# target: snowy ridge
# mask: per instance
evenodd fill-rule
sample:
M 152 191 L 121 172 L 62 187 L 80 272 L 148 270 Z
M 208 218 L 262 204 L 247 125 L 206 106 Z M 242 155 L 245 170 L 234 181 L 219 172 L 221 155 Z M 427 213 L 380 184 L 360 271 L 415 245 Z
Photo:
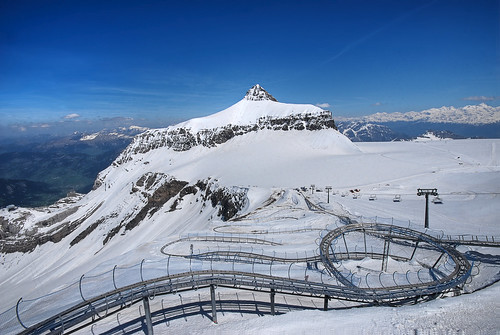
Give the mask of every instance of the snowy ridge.
M 484 103 L 477 105 L 469 105 L 462 107 L 445 106 L 438 108 L 432 108 L 418 112 L 412 111 L 404 113 L 399 112 L 391 113 L 377 113 L 363 117 L 362 120 L 368 122 L 397 122 L 401 121 L 408 122 L 417 121 L 421 122 L 444 123 L 457 123 L 479 125 L 500 122 L 500 107 L 496 107 L 490 106 Z
M 111 130 L 105 129 L 94 133 L 88 134 L 84 133 L 80 134 L 78 133 L 74 133 L 75 136 L 81 135 L 79 141 L 92 141 L 96 140 L 105 141 L 111 139 L 121 138 L 124 139 L 132 139 L 136 135 L 149 129 L 145 127 L 135 126 L 130 126 L 128 127 L 119 127 L 115 129 L 109 129 Z
M 385 141 L 389 141 L 405 139 L 406 136 L 395 133 L 393 130 L 386 126 L 372 123 L 367 123 L 360 121 L 342 121 L 337 123 L 338 129 L 340 132 L 354 142 L 362 142 Z
M 416 141 L 439 140 L 445 140 L 462 139 L 464 139 L 455 134 L 451 133 L 453 132 L 440 131 L 436 131 L 430 130 L 425 133 L 419 136 L 415 139 Z
M 198 132 L 198 130 L 215 128 L 227 125 L 246 125 L 255 124 L 264 119 L 281 119 L 293 116 L 310 116 L 321 115 L 329 112 L 310 104 L 288 104 L 269 100 L 255 101 L 244 98 L 232 106 L 222 111 L 206 117 L 192 119 L 178 124 L 171 128 L 184 128 L 189 129 L 193 132 Z
M 258 85 L 255 85 L 241 101 L 222 111 L 206 117 L 192 119 L 167 128 L 150 130 L 136 137 L 133 142 L 118 158 L 116 163 L 120 164 L 129 160 L 133 154 L 144 153 L 163 147 L 171 148 L 175 151 L 186 151 L 196 146 L 213 147 L 226 142 L 234 137 L 263 130 L 285 131 L 294 130 L 314 130 L 329 129 L 336 130 L 335 123 L 330 112 L 309 104 L 292 104 L 280 103 Z

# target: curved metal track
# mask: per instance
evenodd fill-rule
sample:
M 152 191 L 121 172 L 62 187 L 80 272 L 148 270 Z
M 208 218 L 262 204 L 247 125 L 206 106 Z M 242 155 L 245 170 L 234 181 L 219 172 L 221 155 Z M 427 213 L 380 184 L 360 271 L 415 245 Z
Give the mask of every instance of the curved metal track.
M 268 258 L 272 262 L 322 261 L 326 270 L 343 285 L 335 285 L 324 283 L 322 277 L 320 282 L 275 276 L 263 273 L 219 270 L 190 271 L 147 280 L 113 290 L 95 297 L 89 298 L 35 325 L 27 325 L 22 334 L 39 334 L 52 331 L 61 332 L 82 323 L 101 318 L 148 297 L 153 298 L 158 295 L 168 294 L 211 286 L 219 286 L 258 291 L 320 297 L 338 299 L 370 304 L 396 304 L 431 297 L 443 293 L 463 284 L 471 273 L 471 266 L 465 258 L 449 244 L 442 244 L 437 238 L 406 228 L 377 224 L 351 224 L 328 232 L 320 242 L 320 256 L 297 260 L 283 259 L 269 256 L 248 254 L 244 257 L 252 258 L 257 256 Z M 337 253 L 329 251 L 331 244 L 345 234 L 360 231 L 376 235 L 385 239 L 412 240 L 423 241 L 449 256 L 456 265 L 454 271 L 448 275 L 430 282 L 423 282 L 412 284 L 396 285 L 389 287 L 365 288 L 357 287 L 336 268 L 336 263 L 343 259 L 359 259 L 363 255 L 355 253 Z M 199 257 L 214 257 L 213 253 Z M 384 257 L 384 254 L 375 254 L 377 258 Z M 242 253 L 235 252 L 233 255 L 237 254 L 243 257 Z
M 61 332 L 84 322 L 90 319 L 94 320 L 108 315 L 133 304 L 147 297 L 153 298 L 158 295 L 174 293 L 189 290 L 197 290 L 211 285 L 236 288 L 279 293 L 332 298 L 365 303 L 374 303 L 378 304 L 404 302 L 424 296 L 427 296 L 442 292 L 444 287 L 437 286 L 423 290 L 417 289 L 402 291 L 382 291 L 364 292 L 354 288 L 306 281 L 253 273 L 249 273 L 234 271 L 214 271 L 199 271 L 182 273 L 174 275 L 161 277 L 120 288 L 87 300 L 69 308 L 48 319 L 27 328 L 20 334 L 41 334 L 47 332 Z
M 468 260 L 450 244 L 444 243 L 438 239 L 426 234 L 407 228 L 383 224 L 372 224 L 362 223 L 343 226 L 327 233 L 323 238 L 320 244 L 320 251 L 323 264 L 330 274 L 336 277 L 340 282 L 348 287 L 355 287 L 350 280 L 346 277 L 336 268 L 335 264 L 340 258 L 336 258 L 335 253 L 330 253 L 332 243 L 347 234 L 354 232 L 361 232 L 364 234 L 381 237 L 386 240 L 390 240 L 403 241 L 407 240 L 420 241 L 427 244 L 443 254 L 445 254 L 453 260 L 455 267 L 451 273 L 443 277 L 432 282 L 418 283 L 403 285 L 397 285 L 389 287 L 364 289 L 358 287 L 357 289 L 369 292 L 382 290 L 401 291 L 417 289 L 432 290 L 436 287 L 447 287 L 449 288 L 458 286 L 465 282 L 469 275 L 472 267 Z M 341 255 L 340 259 L 345 259 L 345 255 Z

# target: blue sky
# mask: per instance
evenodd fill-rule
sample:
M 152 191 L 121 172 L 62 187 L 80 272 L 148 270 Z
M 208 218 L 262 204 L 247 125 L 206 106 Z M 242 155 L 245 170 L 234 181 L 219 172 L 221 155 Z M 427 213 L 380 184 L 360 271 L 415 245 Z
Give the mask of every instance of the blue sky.
M 0 4 L 0 115 L 2 124 L 92 120 L 124 117 L 145 120 L 152 125 L 178 121 L 214 113 L 239 101 L 253 84 L 259 83 L 281 102 L 323 104 L 336 115 L 353 116 L 382 112 L 404 112 L 442 106 L 460 106 L 483 102 L 497 106 L 500 98 L 500 5 L 498 0 L 450 1 L 210 1 L 46 1 L 2 0 Z

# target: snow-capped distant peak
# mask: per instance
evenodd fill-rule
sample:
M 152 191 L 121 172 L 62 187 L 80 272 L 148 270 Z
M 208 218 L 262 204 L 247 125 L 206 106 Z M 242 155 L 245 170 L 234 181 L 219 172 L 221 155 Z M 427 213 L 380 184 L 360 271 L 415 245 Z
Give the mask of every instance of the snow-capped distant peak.
M 443 123 L 455 123 L 479 125 L 500 122 L 500 107 L 496 107 L 490 106 L 484 103 L 477 105 L 468 105 L 463 107 L 445 106 L 438 108 L 433 108 L 417 112 L 413 111 L 402 113 L 401 112 L 389 113 L 382 112 L 362 117 L 363 121 L 368 122 L 411 122 L 415 121 L 420 122 Z
M 149 129 L 145 127 L 136 126 L 132 126 L 126 127 L 119 127 L 115 129 L 104 129 L 100 131 L 90 134 L 81 134 L 80 141 L 94 141 L 96 140 L 103 141 L 120 138 L 125 139 L 132 139 L 136 135 L 145 131 Z M 78 135 L 76 132 L 74 135 Z
M 268 100 L 277 102 L 277 100 L 263 88 L 258 84 L 257 84 L 247 91 L 245 98 L 247 100 L 255 101 L 259 101 Z
M 444 140 L 463 139 L 464 137 L 455 134 L 449 131 L 442 131 L 428 130 L 427 132 L 419 136 L 414 140 L 417 141 L 429 141 Z
M 87 135 L 83 135 L 80 139 L 80 141 L 89 141 L 93 140 L 98 137 L 99 133 L 92 133 L 94 134 Z

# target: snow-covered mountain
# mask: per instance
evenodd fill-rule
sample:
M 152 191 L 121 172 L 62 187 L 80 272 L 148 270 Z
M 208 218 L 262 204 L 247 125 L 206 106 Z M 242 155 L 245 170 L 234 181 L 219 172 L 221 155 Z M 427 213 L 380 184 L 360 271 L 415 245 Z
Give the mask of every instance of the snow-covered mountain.
M 448 130 L 428 130 L 421 134 L 416 136 L 411 136 L 395 131 L 385 124 L 368 123 L 361 121 L 338 121 L 336 124 L 340 132 L 354 142 L 382 142 L 418 139 L 464 139 L 465 137 L 454 133 Z
M 148 130 L 135 137 L 133 141 L 110 166 L 99 174 L 95 182 L 94 191 L 85 196 L 85 200 L 57 214 L 51 210 L 43 213 L 20 210 L 18 216 L 1 219 L 5 240 L 1 247 L 3 252 L 30 251 L 50 241 L 58 242 L 64 239 L 72 246 L 96 231 L 101 231 L 91 237 L 100 249 L 119 233 L 123 233 L 147 221 L 162 207 L 174 212 L 183 200 L 194 196 L 211 207 L 217 207 L 216 214 L 223 220 L 231 219 L 244 204 L 246 189 L 238 185 L 264 185 L 289 183 L 289 174 L 301 175 L 292 167 L 280 167 L 299 152 L 303 155 L 324 155 L 347 154 L 360 152 L 354 144 L 337 131 L 331 113 L 314 106 L 280 103 L 261 87 L 256 85 L 250 89 L 242 100 L 220 112 L 206 117 L 194 119 L 167 128 Z M 268 169 L 288 171 L 281 180 L 273 174 L 266 177 L 266 171 L 261 169 L 264 161 Z M 303 177 L 298 177 L 298 187 Z M 238 171 L 246 171 L 243 176 Z M 22 224 L 12 225 L 14 221 Z
M 389 141 L 415 138 L 430 129 L 437 131 L 455 133 L 457 138 L 500 138 L 500 108 L 483 103 L 458 108 L 453 106 L 427 109 L 419 112 L 412 111 L 410 112 L 380 113 L 359 117 L 337 117 L 336 120 L 339 130 L 353 141 Z
M 242 100 L 230 107 L 218 113 L 205 117 L 192 119 L 167 128 L 150 130 L 136 137 L 133 142 L 123 153 L 116 162 L 121 163 L 130 159 L 134 154 L 147 152 L 161 147 L 170 148 L 175 151 L 187 151 L 196 146 L 215 147 L 228 141 L 234 137 L 265 130 L 282 131 L 321 130 L 336 129 L 334 121 L 330 112 L 312 105 L 288 104 L 279 102 L 259 85 L 256 85 L 250 89 Z
M 419 136 L 417 136 L 416 140 L 441 140 L 458 139 L 462 139 L 464 138 L 460 136 L 453 133 L 449 131 L 438 131 L 430 130 Z
M 354 142 L 379 142 L 399 140 L 408 139 L 409 137 L 403 134 L 397 133 L 387 126 L 373 123 L 368 123 L 360 121 L 341 121 L 336 123 L 339 131 L 347 137 Z
M 135 126 L 129 126 L 127 127 L 118 127 L 114 129 L 104 129 L 97 132 L 91 133 L 82 133 L 78 132 L 74 133 L 73 137 L 74 139 L 78 138 L 79 141 L 86 141 L 84 142 L 97 141 L 101 142 L 112 141 L 118 139 L 131 139 L 138 134 L 139 134 L 149 129 L 147 127 Z
M 44 278 L 38 285 L 50 288 L 50 281 L 57 277 L 58 281 L 71 280 L 73 272 L 84 273 L 95 267 L 94 262 L 77 262 L 82 252 L 91 255 L 99 253 L 103 260 L 118 257 L 125 252 L 123 242 L 130 251 L 145 242 L 144 238 L 154 239 L 163 234 L 168 235 L 200 229 L 213 220 L 228 220 L 243 210 L 251 209 L 265 199 L 254 202 L 255 193 L 250 186 L 264 187 L 264 191 L 257 191 L 258 198 L 272 196 L 272 186 L 299 187 L 310 182 L 311 176 L 320 175 L 325 167 L 317 163 L 317 158 L 359 153 L 359 149 L 348 139 L 337 131 L 331 113 L 311 105 L 297 105 L 277 102 L 262 87 L 255 85 L 243 99 L 227 109 L 207 117 L 190 120 L 164 129 L 149 130 L 135 137 L 133 141 L 112 164 L 98 175 L 93 190 L 85 195 L 72 195 L 47 208 L 20 208 L 14 211 L 2 211 L 0 215 L 0 252 L 10 260 L 2 263 L 2 280 L 17 280 L 17 286 L 28 290 L 33 279 L 40 276 Z M 19 256 L 27 254 L 37 258 L 42 257 L 67 264 L 63 273 L 47 272 L 50 266 L 34 270 L 26 277 L 21 270 L 31 257 Z M 4 294 L 4 307 L 18 299 L 17 292 L 8 297 Z M 130 231 L 134 231 L 133 237 L 128 238 Z
M 500 107 L 494 107 L 483 103 L 476 105 L 469 105 L 462 107 L 445 106 L 438 108 L 433 108 L 417 112 L 413 111 L 403 113 L 399 112 L 391 113 L 377 113 L 362 117 L 361 120 L 367 122 L 377 122 L 381 123 L 388 122 L 419 122 L 442 123 L 455 123 L 462 124 L 481 125 L 500 122 Z

